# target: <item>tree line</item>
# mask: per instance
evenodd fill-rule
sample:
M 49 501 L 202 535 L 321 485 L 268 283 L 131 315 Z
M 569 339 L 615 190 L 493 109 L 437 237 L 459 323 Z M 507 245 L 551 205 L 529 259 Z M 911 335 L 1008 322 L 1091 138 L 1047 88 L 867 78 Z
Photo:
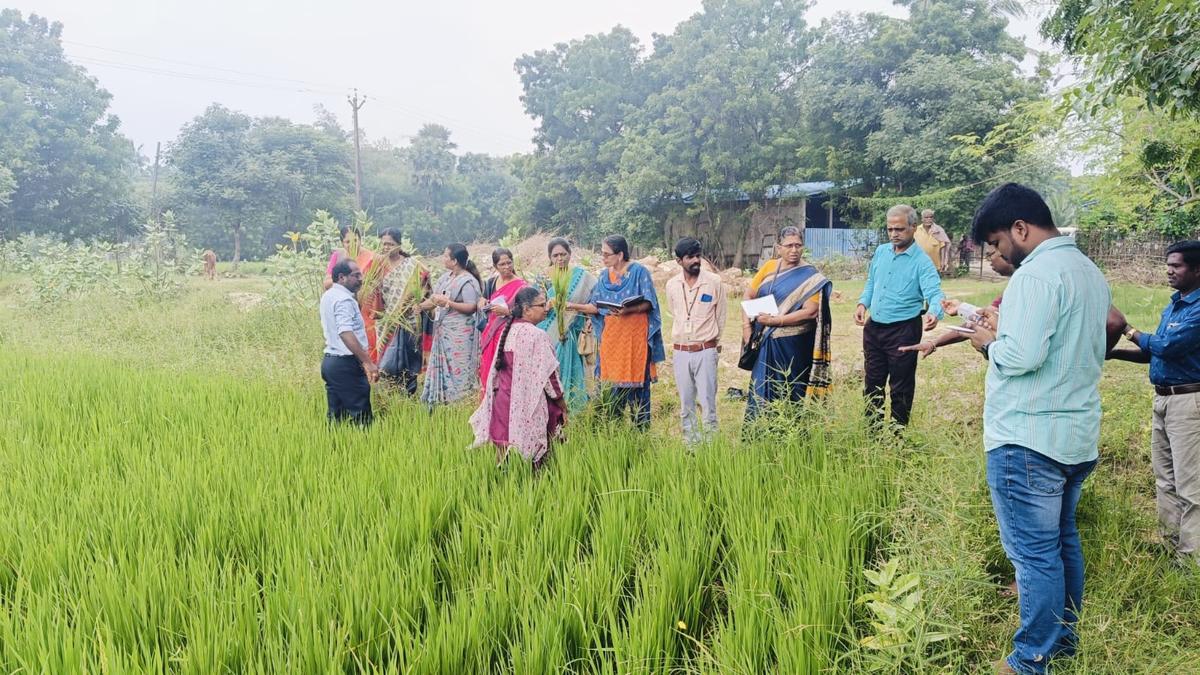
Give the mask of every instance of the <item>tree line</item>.
M 667 220 L 682 217 L 744 233 L 781 184 L 820 180 L 834 181 L 833 198 L 847 221 L 874 224 L 883 206 L 902 198 L 935 209 L 952 232 L 966 229 L 973 204 L 1001 178 L 1041 185 L 1062 221 L 1100 226 L 1186 229 L 1195 225 L 1200 181 L 1200 144 L 1195 113 L 1199 55 L 1187 28 L 1197 23 L 1194 0 L 1140 1 L 1064 0 L 1042 28 L 1080 68 L 1081 82 L 1064 97 L 1051 93 L 1057 56 L 1033 52 L 1006 29 L 1022 5 L 1012 0 L 898 0 L 908 17 L 843 13 L 813 26 L 806 20 L 807 3 L 794 0 L 705 0 L 703 10 L 645 45 L 623 26 L 530 53 L 516 60 L 524 110 L 536 121 L 532 152 L 505 157 L 459 152 L 447 127 L 429 123 L 404 145 L 362 136 L 363 208 L 377 225 L 401 227 L 420 249 L 433 250 L 450 240 L 494 240 L 513 230 L 553 229 L 586 241 L 618 231 L 645 245 L 661 245 Z M 142 223 L 170 209 L 191 243 L 217 250 L 223 258 L 262 258 L 323 209 L 348 222 L 354 211 L 353 138 L 330 111 L 317 108 L 314 123 L 250 116 L 213 103 L 167 143 L 159 170 L 121 134 L 107 91 L 62 53 L 62 24 L 4 9 L 0 14 L 0 233 L 7 238 L 29 231 L 75 239 L 118 240 L 135 235 Z M 1072 180 L 1063 163 L 1062 142 L 1087 152 L 1094 173 Z M 726 208 L 731 193 L 743 196 L 734 209 Z

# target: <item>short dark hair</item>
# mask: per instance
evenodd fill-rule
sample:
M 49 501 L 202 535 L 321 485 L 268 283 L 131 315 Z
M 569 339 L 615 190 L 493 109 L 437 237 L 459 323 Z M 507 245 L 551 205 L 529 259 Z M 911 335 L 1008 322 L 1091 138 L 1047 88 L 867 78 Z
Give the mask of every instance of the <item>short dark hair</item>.
M 352 273 L 351 265 L 355 263 L 355 261 L 351 259 L 347 258 L 338 261 L 331 270 L 331 279 L 335 282 L 342 277 L 351 275 Z
M 603 244 L 607 245 L 614 254 L 621 254 L 626 262 L 630 259 L 629 246 L 625 236 L 615 234 L 607 236 L 603 239 Z
M 674 253 L 676 258 L 682 258 L 694 255 L 700 255 L 702 251 L 702 245 L 700 241 L 692 237 L 683 237 L 678 240 L 674 247 Z
M 972 236 L 977 243 L 984 243 L 990 234 L 1010 229 L 1017 220 L 1045 229 L 1055 229 L 1052 212 L 1039 193 L 1029 187 L 1016 183 L 1007 183 L 995 189 L 986 196 L 975 213 L 972 225 Z
M 511 250 L 503 247 L 500 247 L 493 250 L 491 256 L 493 264 L 494 265 L 498 264 L 500 260 L 503 256 L 507 256 L 511 260 L 515 260 L 514 256 Z
M 552 255 L 555 247 L 562 246 L 569 254 L 571 251 L 571 247 L 569 241 L 563 237 L 555 237 L 550 239 L 547 245 L 547 255 Z
M 1168 256 L 1175 253 L 1181 254 L 1183 261 L 1188 267 L 1193 268 L 1200 267 L 1200 241 L 1194 240 L 1184 240 L 1176 243 L 1170 246 L 1166 252 Z

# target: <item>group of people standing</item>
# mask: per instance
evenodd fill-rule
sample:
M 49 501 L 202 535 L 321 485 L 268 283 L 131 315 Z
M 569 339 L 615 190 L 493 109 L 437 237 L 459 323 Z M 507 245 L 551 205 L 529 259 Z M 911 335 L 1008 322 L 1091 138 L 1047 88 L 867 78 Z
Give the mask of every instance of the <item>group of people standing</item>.
M 1106 357 L 1148 364 L 1154 392 L 1152 451 L 1159 517 L 1165 539 L 1188 565 L 1200 557 L 1200 241 L 1179 242 L 1167 251 L 1168 280 L 1175 291 L 1154 334 L 1133 329 L 1115 306 L 1103 273 L 1055 225 L 1044 199 L 1029 187 L 1010 183 L 991 192 L 975 213 L 971 235 L 999 275 L 1012 277 L 1002 297 L 982 309 L 944 298 L 937 263 L 919 246 L 921 221 L 913 207 L 897 204 L 886 213 L 888 242 L 875 249 L 853 319 L 863 328 L 864 384 L 868 424 L 883 427 L 885 394 L 890 393 L 890 418 L 897 428 L 909 424 L 919 358 L 955 341 L 969 342 L 988 362 L 982 418 L 988 484 L 1004 550 L 1016 569 L 1021 621 L 1010 654 L 995 664 L 1000 673 L 1043 673 L 1052 658 L 1072 655 L 1078 646 L 1075 624 L 1083 602 L 1084 562 L 1075 513 L 1084 481 L 1097 465 L 1101 408 L 1098 381 Z M 493 443 L 501 460 L 512 446 L 539 465 L 568 415 L 587 403 L 586 359 L 595 354 L 604 410 L 615 416 L 626 412 L 639 430 L 650 424 L 650 387 L 665 356 L 662 310 L 649 270 L 631 259 L 625 238 L 611 235 L 601 245 L 604 267 L 596 277 L 571 263 L 571 245 L 561 238 L 550 241 L 547 279 L 532 285 L 514 275 L 511 252 L 501 249 L 492 256 L 498 277 L 485 287 L 460 244 L 451 245 L 442 256 L 446 270 L 432 287 L 421 273 L 411 277 L 423 290 L 413 312 L 431 320 L 409 324 L 401 344 L 415 355 L 423 331 L 430 344 L 422 400 L 432 404 L 462 399 L 482 381 L 482 401 L 470 419 L 477 444 Z M 740 365 L 752 374 L 746 416 L 753 420 L 769 403 L 822 396 L 830 387 L 831 282 L 803 260 L 803 229 L 786 227 L 778 235 L 775 257 L 761 266 L 745 293 L 745 301 L 770 301 L 776 310 L 744 316 Z M 385 247 L 385 260 L 355 260 L 347 253 L 330 262 L 330 286 L 320 304 L 327 346 L 322 367 L 332 418 L 370 419 L 368 380 L 378 377 L 380 344 L 385 354 L 396 343 L 385 317 L 398 294 L 394 289 L 359 307 L 364 266 L 401 270 L 408 255 Z M 681 270 L 664 287 L 683 437 L 691 445 L 715 432 L 718 358 L 728 302 L 720 277 L 703 268 L 701 242 L 685 237 L 674 248 Z M 947 313 L 964 317 L 962 330 L 922 340 Z M 1136 349 L 1113 349 L 1123 334 Z M 367 333 L 367 315 L 374 315 L 376 338 Z M 404 360 L 413 376 L 421 359 Z
M 973 240 L 987 247 L 985 255 L 996 273 L 1012 280 L 1002 295 L 984 308 L 928 295 L 929 312 L 962 315 L 967 332 L 952 332 L 922 341 L 918 330 L 913 341 L 894 350 L 914 365 L 917 353 L 928 356 L 942 346 L 969 341 L 988 362 L 983 423 L 987 481 L 1003 547 L 1015 569 L 1020 621 L 1010 654 L 995 663 L 996 673 L 1044 673 L 1052 659 L 1073 656 L 1079 644 L 1075 626 L 1084 600 L 1084 561 L 1075 514 L 1085 480 L 1097 466 L 1101 411 L 1099 380 L 1105 358 L 1150 364 L 1150 381 L 1156 391 L 1152 413 L 1151 463 L 1155 477 L 1160 528 L 1165 542 L 1183 565 L 1193 568 L 1200 559 L 1200 241 L 1181 241 L 1166 250 L 1167 281 L 1175 291 L 1154 334 L 1133 329 L 1114 305 L 1103 273 L 1054 224 L 1050 210 L 1037 192 L 1015 183 L 994 189 L 977 210 L 972 227 Z M 889 280 L 883 286 L 895 291 L 894 266 L 905 248 L 892 212 L 888 221 L 892 256 L 883 247 L 875 254 L 864 299 L 874 300 L 881 274 Z M 934 281 L 929 269 L 904 278 Z M 907 401 L 907 364 L 901 378 L 903 404 Z M 1136 349 L 1114 349 L 1123 335 Z M 869 322 L 863 334 L 869 367 Z M 895 388 L 893 379 L 893 416 L 897 418 Z
M 651 387 L 666 356 L 662 307 L 649 269 L 631 259 L 628 242 L 620 235 L 607 236 L 600 245 L 604 267 L 596 276 L 572 262 L 571 244 L 559 237 L 548 243 L 549 268 L 531 282 L 517 275 L 512 252 L 501 247 L 491 254 L 495 276 L 484 281 L 461 243 L 445 247 L 441 260 L 444 270 L 435 280 L 401 245 L 401 234 L 392 228 L 381 232 L 379 254 L 361 247 L 359 233 L 345 228 L 341 247 L 331 255 L 321 306 L 326 344 L 323 368 L 330 418 L 371 422 L 370 384 L 381 377 L 431 406 L 461 401 L 477 391 L 482 402 L 472 419 L 478 442 L 522 449 L 526 456 L 539 462 L 569 412 L 579 412 L 589 401 L 589 378 L 597 381 L 599 412 L 612 419 L 627 416 L 638 430 L 650 425 Z M 829 390 L 831 282 L 803 260 L 803 230 L 789 226 L 780 233 L 776 257 L 764 265 L 748 287 L 746 299 L 772 297 L 779 311 L 745 318 L 743 340 L 755 346 L 744 353 L 741 365 L 752 373 L 747 418 L 754 419 L 765 404 L 777 400 L 797 401 Z M 665 285 L 666 306 L 674 319 L 670 335 L 684 438 L 694 445 L 717 431 L 717 369 L 729 301 L 721 277 L 703 268 L 701 242 L 685 237 L 674 248 L 681 271 Z M 532 410 L 529 393 L 544 392 L 545 406 L 538 402 L 537 421 L 542 437 L 534 443 L 513 429 L 530 421 L 511 412 Z M 550 427 L 540 427 L 544 407 Z M 418 374 L 425 372 L 418 394 Z

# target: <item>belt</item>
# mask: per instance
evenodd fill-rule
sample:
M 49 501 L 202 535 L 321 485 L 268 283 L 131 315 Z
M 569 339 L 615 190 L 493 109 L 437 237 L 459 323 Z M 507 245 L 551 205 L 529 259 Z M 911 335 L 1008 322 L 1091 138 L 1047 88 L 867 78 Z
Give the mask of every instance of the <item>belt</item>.
M 1178 395 L 1196 393 L 1200 393 L 1200 383 L 1187 384 L 1170 386 L 1156 385 L 1154 387 L 1156 394 L 1164 396 Z
M 673 344 L 673 351 L 690 352 L 697 352 L 718 347 L 718 340 L 712 340 L 701 343 L 681 344 Z
M 358 358 L 352 354 L 338 354 L 324 353 L 324 358 Z

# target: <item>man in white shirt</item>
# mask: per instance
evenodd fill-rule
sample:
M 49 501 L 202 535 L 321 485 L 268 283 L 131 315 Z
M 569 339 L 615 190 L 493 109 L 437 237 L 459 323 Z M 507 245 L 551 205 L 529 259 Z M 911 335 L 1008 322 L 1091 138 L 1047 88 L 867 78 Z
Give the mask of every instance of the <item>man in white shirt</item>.
M 716 405 L 718 361 L 720 337 L 726 318 L 727 305 L 725 292 L 720 276 L 702 269 L 700 241 L 690 237 L 679 239 L 675 247 L 676 258 L 682 269 L 680 273 L 666 282 L 665 292 L 672 319 L 673 362 L 676 385 L 680 395 L 680 413 L 684 439 L 690 446 L 700 442 L 705 434 L 712 434 L 717 428 L 718 421 Z M 698 426 L 696 415 L 697 402 L 704 418 L 703 432 Z
M 326 387 L 328 406 L 328 418 L 332 421 L 349 419 L 363 426 L 372 422 L 370 395 L 371 383 L 377 380 L 379 371 L 367 352 L 368 343 L 363 317 L 355 294 L 362 285 L 363 274 L 354 260 L 343 260 L 333 267 L 331 275 L 334 283 L 322 295 L 320 303 L 320 316 L 325 339 L 325 346 L 321 372 Z

